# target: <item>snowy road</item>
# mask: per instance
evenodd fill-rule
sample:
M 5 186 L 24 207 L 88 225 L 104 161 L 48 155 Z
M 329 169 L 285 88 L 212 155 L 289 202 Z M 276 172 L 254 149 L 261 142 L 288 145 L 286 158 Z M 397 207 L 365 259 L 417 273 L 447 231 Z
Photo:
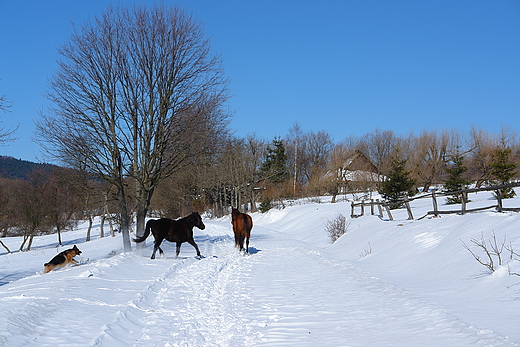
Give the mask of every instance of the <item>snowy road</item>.
M 196 233 L 196 240 L 205 258 L 198 260 L 192 247 L 184 243 L 179 259 L 174 258 L 174 244 L 164 244 L 166 258 L 150 260 L 151 246 L 142 251 L 93 260 L 79 267 L 70 267 L 44 275 L 40 273 L 26 277 L 0 287 L 0 306 L 3 313 L 0 320 L 0 345 L 8 346 L 314 346 L 519 346 L 506 337 L 487 329 L 479 329 L 448 313 L 444 308 L 361 271 L 350 263 L 333 259 L 317 246 L 260 225 L 255 226 L 250 256 L 242 256 L 234 249 L 228 220 L 206 221 L 206 231 Z

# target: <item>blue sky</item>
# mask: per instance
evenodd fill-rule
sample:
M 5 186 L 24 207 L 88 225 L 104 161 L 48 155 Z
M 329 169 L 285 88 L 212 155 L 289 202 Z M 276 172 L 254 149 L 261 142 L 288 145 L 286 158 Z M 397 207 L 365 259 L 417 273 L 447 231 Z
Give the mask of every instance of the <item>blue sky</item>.
M 169 1 L 164 4 L 179 5 L 201 22 L 214 52 L 222 55 L 226 74 L 231 78 L 230 92 L 233 96 L 228 106 L 235 112 L 230 127 L 241 138 L 253 133 L 268 141 L 277 136 L 284 137 L 297 121 L 304 132 L 325 130 L 338 142 L 350 136 L 361 136 L 376 129 L 391 130 L 403 136 L 411 132 L 448 128 L 467 132 L 473 125 L 497 134 L 503 125 L 520 131 L 520 0 L 486 1 L 357 1 L 320 1 L 191 0 Z M 100 15 L 107 6 L 118 2 L 106 0 L 75 1 L 67 0 L 29 1 L 0 0 L 0 95 L 5 94 L 13 104 L 9 113 L 0 113 L 0 120 L 5 128 L 19 124 L 19 140 L 0 149 L 0 154 L 37 162 L 41 157 L 39 146 L 32 141 L 35 122 L 48 103 L 44 96 L 50 78 L 56 71 L 57 48 L 69 40 L 72 24 L 80 25 L 87 19 Z M 119 1 L 123 4 L 151 4 L 155 1 Z

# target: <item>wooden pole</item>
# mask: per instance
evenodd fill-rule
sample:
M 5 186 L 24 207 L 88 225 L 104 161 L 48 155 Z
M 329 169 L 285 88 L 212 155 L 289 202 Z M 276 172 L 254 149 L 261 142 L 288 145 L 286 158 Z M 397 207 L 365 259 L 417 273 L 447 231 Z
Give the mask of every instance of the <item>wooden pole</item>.
M 432 189 L 432 194 L 433 206 L 434 216 L 437 217 L 438 217 L 438 205 L 436 197 L 436 189 Z
M 383 218 L 383 212 L 380 200 L 378 198 L 376 201 L 379 211 L 380 218 Z
M 408 214 L 408 218 L 409 220 L 413 220 L 414 219 L 413 216 L 412 211 L 410 206 L 409 201 L 407 196 L 405 196 L 405 202 L 404 202 L 407 209 Z
M 390 220 L 393 220 L 393 217 L 387 204 L 385 203 L 384 202 L 384 206 L 386 210 Z
M 462 198 L 462 214 L 465 214 L 466 212 L 467 197 L 466 192 L 462 192 L 461 196 Z
M 501 189 L 497 189 L 496 192 L 497 202 L 498 204 L 497 209 L 500 213 L 502 210 L 503 206 L 502 201 L 502 197 L 501 195 L 502 191 Z

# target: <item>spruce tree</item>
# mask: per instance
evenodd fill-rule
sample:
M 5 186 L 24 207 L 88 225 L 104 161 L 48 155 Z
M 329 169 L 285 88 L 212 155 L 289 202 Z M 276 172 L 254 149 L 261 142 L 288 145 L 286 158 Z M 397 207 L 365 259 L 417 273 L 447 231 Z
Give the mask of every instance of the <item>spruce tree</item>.
M 261 169 L 262 176 L 270 182 L 273 183 L 283 183 L 289 178 L 289 174 L 287 168 L 287 157 L 285 152 L 285 148 L 282 140 L 277 137 L 272 141 L 272 145 L 268 147 Z
M 445 169 L 449 176 L 447 180 L 444 183 L 444 189 L 447 191 L 458 191 L 464 189 L 470 182 L 463 177 L 464 173 L 468 170 L 464 163 L 464 158 L 461 154 L 457 154 L 453 155 L 451 159 L 453 165 Z M 447 198 L 446 201 L 449 204 L 457 204 L 462 202 L 462 194 L 456 194 L 452 196 Z
M 396 156 L 392 160 L 390 164 L 390 170 L 385 181 L 381 183 L 379 192 L 389 205 L 390 209 L 395 209 L 401 207 L 406 196 L 414 196 L 414 190 L 415 180 L 410 177 L 410 172 L 406 171 L 405 167 L 406 163 L 406 159 L 400 159 Z
M 516 175 L 516 165 L 511 159 L 511 152 L 512 152 L 510 148 L 499 147 L 495 151 L 494 155 L 494 159 L 491 165 L 492 167 L 492 175 L 498 180 L 494 183 L 503 184 L 509 183 L 512 178 Z M 501 194 L 503 199 L 511 198 L 516 195 L 515 191 L 511 188 L 501 189 Z

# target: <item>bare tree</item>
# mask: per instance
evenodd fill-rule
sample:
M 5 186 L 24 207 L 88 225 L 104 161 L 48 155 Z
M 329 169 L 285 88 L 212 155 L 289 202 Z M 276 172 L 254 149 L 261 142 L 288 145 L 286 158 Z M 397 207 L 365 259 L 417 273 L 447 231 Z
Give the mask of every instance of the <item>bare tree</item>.
M 360 144 L 361 147 L 359 148 L 362 152 L 367 154 L 379 171 L 378 174 L 386 174 L 390 164 L 390 159 L 397 145 L 398 139 L 396 135 L 390 130 L 383 131 L 377 128 L 375 131 L 364 136 L 361 142 L 365 143 L 364 145 Z
M 16 217 L 18 221 L 18 225 L 23 233 L 23 239 L 18 251 L 22 251 L 25 245 L 27 244 L 25 251 L 30 251 L 34 236 L 43 232 L 48 231 L 49 227 L 49 218 L 51 211 L 51 205 L 48 203 L 53 199 L 50 198 L 53 193 L 47 175 L 43 172 L 34 171 L 27 180 L 21 180 L 17 181 L 13 188 L 17 198 L 14 202 L 16 213 Z
M 305 162 L 306 152 L 306 144 L 305 137 L 298 123 L 295 123 L 289 132 L 285 139 L 287 156 L 287 163 L 291 176 L 293 188 L 293 195 L 296 195 L 297 188 L 303 186 L 307 181 L 304 173 L 306 168 Z
M 309 179 L 318 179 L 322 176 L 331 157 L 333 148 L 333 143 L 332 139 L 328 133 L 324 131 L 318 131 L 317 133 L 311 132 L 307 134 L 307 147 L 309 162 L 308 172 L 307 174 Z
M 442 182 L 440 176 L 442 174 L 445 163 L 446 154 L 448 142 L 448 134 L 445 130 L 439 134 L 435 131 L 424 131 L 417 137 L 413 137 L 411 142 L 413 148 L 410 152 L 410 162 L 417 179 L 417 182 L 422 184 L 423 188 L 423 191 L 427 191 L 433 184 Z
M 148 9 L 141 7 L 128 8 L 110 7 L 101 17 L 85 24 L 81 30 L 76 29 L 70 40 L 59 52 L 62 57 L 58 71 L 51 81 L 49 98 L 55 105 L 36 127 L 44 149 L 66 163 L 82 165 L 116 188 L 125 251 L 131 250 L 129 234 L 129 214 L 132 206 L 128 200 L 129 179 L 134 179 L 137 215 L 137 235 L 144 233 L 144 223 L 154 191 L 158 184 L 186 164 L 196 155 L 212 150 L 212 139 L 226 129 L 228 115 L 221 109 L 227 98 L 227 81 L 223 76 L 220 58 L 210 54 L 209 40 L 205 39 L 200 25 L 180 9 L 162 5 Z
M 2 126 L 0 128 L 0 145 L 4 145 L 8 142 L 16 140 L 13 136 L 17 128 L 13 129 L 8 129 Z M 10 107 L 11 107 L 11 104 L 7 99 L 6 95 L 0 95 L 0 111 L 7 112 L 8 112 Z

